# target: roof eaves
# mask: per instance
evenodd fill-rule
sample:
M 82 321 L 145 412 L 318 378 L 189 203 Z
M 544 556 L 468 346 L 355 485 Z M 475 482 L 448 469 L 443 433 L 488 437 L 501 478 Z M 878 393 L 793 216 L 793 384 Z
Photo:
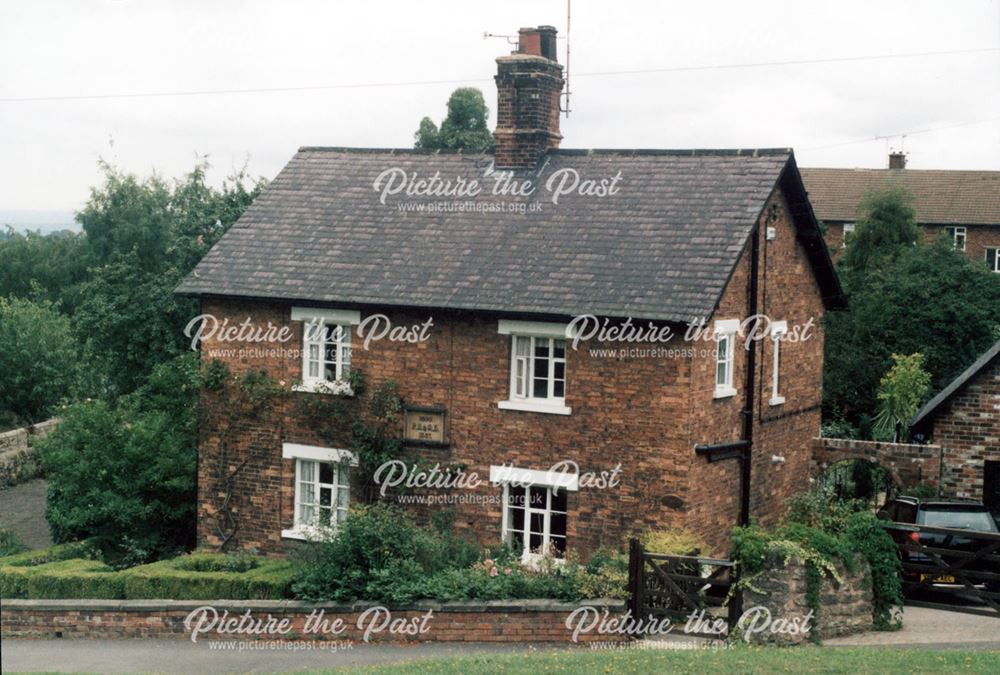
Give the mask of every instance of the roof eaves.
M 983 354 L 971 365 L 921 408 L 912 421 L 911 426 L 916 426 L 922 421 L 928 418 L 955 393 L 996 357 L 1000 354 L 1000 341 L 997 341 L 992 347 Z

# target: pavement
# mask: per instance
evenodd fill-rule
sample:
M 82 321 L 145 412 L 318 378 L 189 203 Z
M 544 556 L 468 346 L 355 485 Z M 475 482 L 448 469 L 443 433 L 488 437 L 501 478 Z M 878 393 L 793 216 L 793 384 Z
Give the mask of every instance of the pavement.
M 167 640 L 7 639 L 0 642 L 0 671 L 131 673 L 174 673 L 179 674 L 280 672 L 359 667 L 479 653 L 524 653 L 580 648 L 529 644 L 429 643 L 406 646 L 380 644 L 261 641 L 256 643 L 233 641 L 200 641 L 196 644 L 186 640 Z M 960 649 L 972 651 L 1000 650 L 1000 619 L 925 608 L 907 607 L 904 613 L 904 629 L 893 632 L 875 632 L 824 641 L 824 647 L 837 648 L 858 646 L 913 649 Z M 692 640 L 679 641 L 675 648 L 692 648 Z
M 45 517 L 47 485 L 43 479 L 36 479 L 8 488 L 0 490 L 0 528 L 12 529 L 24 544 L 31 549 L 47 548 L 53 544 Z

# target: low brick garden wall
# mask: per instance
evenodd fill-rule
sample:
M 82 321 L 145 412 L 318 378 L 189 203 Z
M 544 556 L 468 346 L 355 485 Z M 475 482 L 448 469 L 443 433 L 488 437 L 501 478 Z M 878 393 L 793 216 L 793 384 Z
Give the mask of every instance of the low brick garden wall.
M 25 480 L 24 471 L 26 466 L 35 465 L 36 461 L 32 438 L 42 438 L 53 430 L 58 423 L 58 419 L 54 418 L 31 426 L 0 433 L 0 489 L 14 485 Z M 33 472 L 29 472 L 28 478 L 34 477 Z
M 856 559 L 854 573 L 850 572 L 838 561 L 836 568 L 841 580 L 839 584 L 833 579 L 824 576 L 820 586 L 819 610 L 813 629 L 818 632 L 821 639 L 844 636 L 872 630 L 873 615 L 871 575 L 868 563 L 859 555 Z M 756 590 L 746 589 L 744 596 L 744 610 L 759 606 L 766 608 L 775 619 L 804 621 L 810 610 L 807 592 L 806 567 L 800 559 L 792 557 L 783 564 L 775 562 L 773 572 L 765 574 L 752 584 Z M 783 644 L 799 644 L 810 641 L 810 634 L 802 633 L 795 634 L 762 632 L 753 636 L 753 641 Z
M 593 607 L 612 616 L 625 612 L 624 601 L 565 603 L 547 600 L 517 600 L 478 602 L 418 602 L 406 607 L 391 610 L 391 617 L 372 603 L 336 605 L 287 601 L 64 600 L 4 600 L 0 609 L 0 634 L 4 639 L 13 637 L 120 638 L 164 638 L 191 639 L 192 631 L 184 621 L 200 608 L 211 607 L 233 625 L 249 610 L 253 620 L 287 620 L 288 631 L 281 633 L 239 633 L 208 628 L 212 613 L 197 614 L 192 625 L 204 617 L 206 630 L 197 635 L 198 641 L 262 639 L 304 640 L 336 640 L 356 642 L 533 642 L 568 643 L 574 634 L 566 625 L 567 617 L 581 606 Z M 629 640 L 625 635 L 594 632 L 579 634 L 578 642 Z M 342 631 L 335 632 L 339 618 Z

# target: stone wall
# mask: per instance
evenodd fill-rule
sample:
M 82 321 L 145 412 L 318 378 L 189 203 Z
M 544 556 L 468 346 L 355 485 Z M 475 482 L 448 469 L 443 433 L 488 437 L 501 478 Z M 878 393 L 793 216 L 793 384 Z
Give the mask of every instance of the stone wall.
M 0 433 L 0 489 L 16 484 L 25 479 L 27 470 L 27 477 L 34 477 L 36 464 L 34 460 L 34 450 L 31 438 L 42 438 L 54 429 L 59 420 L 54 418 L 31 426 Z
M 49 637 L 109 639 L 130 638 L 163 638 L 190 639 L 192 633 L 183 623 L 192 611 L 208 606 L 237 619 L 249 610 L 253 619 L 288 619 L 290 630 L 284 633 L 248 635 L 210 631 L 198 636 L 198 642 L 225 640 L 332 640 L 364 642 L 366 629 L 384 622 L 385 615 L 370 614 L 362 618 L 362 613 L 375 607 L 372 603 L 325 605 L 293 601 L 225 601 L 115 600 L 5 600 L 0 611 L 0 633 L 4 639 L 15 637 Z M 565 624 L 571 612 L 584 604 L 617 616 L 624 611 L 624 602 L 564 603 L 547 600 L 510 600 L 506 601 L 438 603 L 422 602 L 392 610 L 390 622 L 402 621 L 400 628 L 410 627 L 410 632 L 391 632 L 387 624 L 385 630 L 369 633 L 370 642 L 537 642 L 568 643 L 574 634 Z M 306 629 L 306 620 L 320 612 L 329 627 L 338 619 L 343 620 L 343 633 Z M 593 632 L 578 635 L 578 642 L 615 642 L 628 640 L 622 634 Z M 427 630 L 413 635 L 423 623 Z
M 813 439 L 810 473 L 811 478 L 818 478 L 827 468 L 840 461 L 851 459 L 860 459 L 875 462 L 888 470 L 898 486 L 904 489 L 919 484 L 928 484 L 938 489 L 942 470 L 942 449 L 940 445 L 894 443 L 846 439 L 824 438 Z
M 821 583 L 818 614 L 809 633 L 782 633 L 760 632 L 753 635 L 753 642 L 789 645 L 809 642 L 813 630 L 822 639 L 870 631 L 873 623 L 873 611 L 870 566 L 857 555 L 854 572 L 849 572 L 843 564 L 838 562 L 836 568 L 841 580 L 839 584 L 832 578 L 824 577 Z M 744 616 L 753 607 L 765 607 L 775 620 L 805 621 L 810 610 L 807 592 L 806 566 L 798 557 L 792 557 L 783 562 L 779 559 L 772 560 L 770 570 L 751 583 L 756 590 L 747 589 L 744 594 Z

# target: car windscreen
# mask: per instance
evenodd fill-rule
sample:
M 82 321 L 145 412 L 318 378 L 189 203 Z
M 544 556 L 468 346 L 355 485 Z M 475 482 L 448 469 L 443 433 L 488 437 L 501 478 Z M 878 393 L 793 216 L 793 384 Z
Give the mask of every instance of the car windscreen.
M 993 532 L 997 531 L 996 525 L 988 512 L 984 510 L 974 508 L 948 507 L 930 507 L 921 509 L 918 515 L 918 524 L 928 525 L 926 526 Z

